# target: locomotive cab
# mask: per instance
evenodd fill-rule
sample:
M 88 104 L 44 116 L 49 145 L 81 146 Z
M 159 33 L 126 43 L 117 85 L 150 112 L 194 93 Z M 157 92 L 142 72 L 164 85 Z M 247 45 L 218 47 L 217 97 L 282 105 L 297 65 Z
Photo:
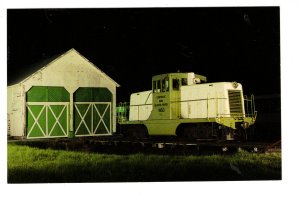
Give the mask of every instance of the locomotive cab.
M 180 104 L 181 100 L 181 86 L 188 86 L 207 82 L 207 78 L 205 76 L 197 75 L 191 72 L 192 73 L 173 73 L 157 75 L 152 77 L 152 95 L 153 109 L 149 119 L 181 119 L 181 108 Z

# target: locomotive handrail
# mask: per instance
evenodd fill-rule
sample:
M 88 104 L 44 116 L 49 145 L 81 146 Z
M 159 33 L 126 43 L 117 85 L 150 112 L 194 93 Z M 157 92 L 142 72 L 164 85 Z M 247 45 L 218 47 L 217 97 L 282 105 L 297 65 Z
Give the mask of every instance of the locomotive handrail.
M 247 117 L 248 118 L 253 118 L 255 122 L 257 115 L 257 111 L 255 110 L 254 95 L 252 94 L 249 99 L 246 94 L 245 96 L 244 94 L 244 113 L 222 113 L 224 114 L 216 113 L 217 118 L 218 117 L 226 117 L 243 118 Z M 130 120 L 128 114 L 131 107 L 138 107 L 138 114 L 141 106 L 150 106 L 153 104 L 146 103 L 150 96 L 150 94 L 149 94 L 144 104 L 131 105 L 127 102 L 120 102 L 118 107 L 120 107 L 117 111 L 118 122 L 122 122 Z M 226 98 L 215 97 L 209 98 L 209 97 L 205 99 L 195 99 L 187 100 L 173 101 L 169 102 L 172 104 L 174 103 L 185 102 L 206 101 L 207 101 L 207 105 L 209 100 L 214 100 L 217 102 L 216 105 L 216 112 L 218 112 L 218 101 L 228 99 Z M 139 117 L 139 113 L 138 116 Z
M 128 104 L 128 102 L 120 102 L 118 107 L 117 108 L 117 118 L 118 122 L 121 122 L 128 121 L 127 113 L 128 113 L 127 111 L 129 107 Z
M 254 96 L 255 95 L 251 94 L 250 99 L 246 96 L 248 95 L 244 95 L 244 100 L 246 103 L 245 107 L 245 111 L 246 117 L 248 114 L 248 116 L 253 118 L 256 119 L 257 115 L 257 111 L 255 109 L 255 105 Z

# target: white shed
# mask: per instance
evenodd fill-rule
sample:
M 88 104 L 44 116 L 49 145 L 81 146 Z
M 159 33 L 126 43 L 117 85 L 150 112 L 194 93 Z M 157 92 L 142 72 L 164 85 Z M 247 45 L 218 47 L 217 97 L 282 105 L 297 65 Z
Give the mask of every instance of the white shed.
M 8 108 L 8 135 L 16 137 L 39 138 L 86 136 L 109 135 L 116 131 L 116 87 L 120 86 L 107 75 L 74 49 L 72 49 L 59 56 L 26 78 L 14 85 L 8 86 L 7 96 Z

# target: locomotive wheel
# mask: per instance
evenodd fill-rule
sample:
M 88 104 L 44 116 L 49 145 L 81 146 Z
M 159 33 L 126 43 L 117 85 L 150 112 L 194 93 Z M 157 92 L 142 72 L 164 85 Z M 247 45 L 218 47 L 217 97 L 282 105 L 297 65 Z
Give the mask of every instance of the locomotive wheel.
M 234 139 L 237 141 L 242 142 L 247 140 L 248 139 L 247 136 L 246 130 L 242 129 L 238 129 L 238 131 L 237 129 L 234 135 Z
M 123 127 L 123 129 L 122 134 L 126 137 L 133 139 L 139 139 L 148 138 L 148 133 L 147 128 L 143 125 L 127 125 Z
M 219 133 L 218 138 L 219 141 L 223 141 L 234 140 L 234 136 L 235 134 L 234 130 L 228 127 L 222 126 L 221 125 Z
M 180 137 L 191 139 L 216 139 L 217 137 L 217 131 L 213 124 L 211 123 L 193 123 L 189 124 L 180 124 L 177 129 L 176 131 L 176 135 Z

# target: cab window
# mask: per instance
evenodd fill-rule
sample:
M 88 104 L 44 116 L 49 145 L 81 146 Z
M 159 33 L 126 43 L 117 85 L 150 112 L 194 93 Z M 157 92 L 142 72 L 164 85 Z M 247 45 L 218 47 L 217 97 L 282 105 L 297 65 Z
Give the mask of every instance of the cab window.
M 158 80 L 157 83 L 157 92 L 161 92 L 161 80 Z
M 153 81 L 153 93 L 157 92 L 156 91 L 156 81 Z
M 179 90 L 179 79 L 172 79 L 173 90 Z
M 187 78 L 182 78 L 181 81 L 181 85 L 184 86 L 184 85 L 188 85 L 187 82 Z
M 162 82 L 162 92 L 165 92 L 169 91 L 169 83 L 168 79 L 163 79 Z
M 165 79 L 165 90 L 168 91 L 169 91 L 169 79 Z

